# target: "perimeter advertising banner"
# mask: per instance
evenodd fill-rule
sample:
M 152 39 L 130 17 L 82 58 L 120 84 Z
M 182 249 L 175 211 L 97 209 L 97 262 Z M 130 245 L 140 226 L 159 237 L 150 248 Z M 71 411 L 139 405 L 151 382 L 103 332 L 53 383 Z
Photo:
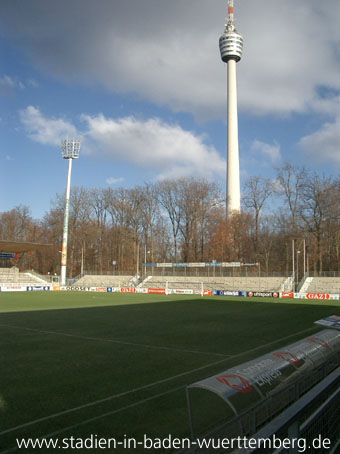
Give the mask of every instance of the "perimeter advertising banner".
M 167 291 L 163 288 L 148 288 L 148 293 L 151 294 L 165 294 L 166 292 Z
M 0 258 L 10 259 L 11 258 L 16 259 L 18 258 L 18 254 L 16 253 L 12 253 L 0 252 Z
M 317 293 L 295 293 L 293 298 L 307 299 L 312 301 L 313 300 L 339 300 L 339 294 L 318 293 Z
M 277 298 L 279 297 L 279 293 L 277 292 L 271 292 L 251 291 L 247 292 L 247 293 L 249 297 L 272 297 Z
M 193 290 L 187 289 L 172 289 L 168 292 L 174 294 L 184 294 L 186 295 L 193 294 Z
M 242 266 L 241 262 L 199 262 L 176 262 L 174 263 L 167 262 L 163 263 L 143 263 L 142 267 L 146 267 L 148 268 L 152 267 L 161 268 L 182 268 L 191 267 L 195 268 L 202 267 L 206 267 L 210 268 L 211 267 L 215 268 L 228 267 L 240 267 Z M 246 265 L 252 265 L 251 263 Z
M 284 291 L 280 293 L 280 297 L 283 298 L 294 298 L 294 292 L 290 292 Z
M 120 289 L 121 293 L 136 293 L 136 288 L 132 287 L 123 287 Z
M 222 296 L 245 296 L 240 291 L 222 290 L 213 290 L 213 295 Z
M 27 291 L 27 287 L 25 286 L 18 285 L 14 284 L 8 284 L 6 285 L 2 285 L 1 287 L 1 291 L 5 292 L 22 291 Z

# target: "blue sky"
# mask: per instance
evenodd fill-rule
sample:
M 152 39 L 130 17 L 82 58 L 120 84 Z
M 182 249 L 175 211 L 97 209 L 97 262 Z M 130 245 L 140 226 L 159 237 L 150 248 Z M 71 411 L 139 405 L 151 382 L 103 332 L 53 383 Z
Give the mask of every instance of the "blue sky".
M 92 187 L 129 187 L 166 178 L 194 175 L 216 180 L 224 189 L 226 158 L 226 68 L 219 56 L 218 39 L 224 28 L 227 6 L 226 0 L 59 0 L 55 2 L 43 0 L 2 0 L 0 4 L 0 157 L 2 172 L 0 195 L 0 211 L 7 211 L 20 204 L 29 206 L 34 218 L 42 218 L 56 194 L 65 191 L 67 164 L 61 157 L 60 141 L 65 138 L 81 138 L 81 158 L 73 166 L 72 185 Z M 283 165 L 286 161 L 315 170 L 321 174 L 339 176 L 340 159 L 340 1 L 298 0 L 235 0 L 235 23 L 244 40 L 244 58 L 237 64 L 241 182 L 253 175 L 275 178 L 273 167 Z

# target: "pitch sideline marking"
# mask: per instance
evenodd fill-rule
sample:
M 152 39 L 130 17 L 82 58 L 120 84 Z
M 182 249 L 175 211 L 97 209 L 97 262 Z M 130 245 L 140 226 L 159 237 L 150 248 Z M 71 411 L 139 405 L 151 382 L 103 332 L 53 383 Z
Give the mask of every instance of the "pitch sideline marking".
M 289 335 L 269 343 L 267 343 L 246 351 L 212 363 L 176 375 L 130 390 L 95 401 L 57 413 L 22 424 L 5 430 L 0 432 L 0 436 L 23 428 L 31 426 L 38 423 L 80 410 L 86 408 L 93 406 L 121 397 L 140 391 L 144 390 L 157 385 L 162 384 L 193 373 L 200 371 L 228 360 L 238 358 L 255 351 L 259 350 L 265 346 L 273 345 L 283 340 L 296 336 L 296 335 L 305 333 L 315 329 L 314 326 L 303 331 Z
M 120 408 L 109 412 L 104 413 L 80 422 L 76 424 L 62 428 L 54 432 L 40 436 L 38 439 L 40 440 L 50 438 L 54 436 L 67 431 L 87 424 L 103 418 L 120 412 L 134 407 L 145 403 L 152 400 L 177 391 L 184 388 L 185 384 L 180 386 L 172 389 L 149 397 Z M 13 452 L 19 449 L 18 447 L 14 447 L 4 451 L 0 451 L 0 454 L 6 454 L 10 452 Z
M 224 358 L 224 359 L 211 363 L 192 370 L 181 373 L 174 376 L 168 377 L 164 379 L 136 388 L 114 395 L 85 404 L 57 413 L 29 422 L 23 424 L 0 432 L 0 436 L 14 431 L 29 426 L 70 413 L 86 408 L 100 404 L 111 400 L 144 390 L 157 385 L 162 384 L 192 373 L 196 372 L 225 361 L 230 358 Z
M 176 351 L 185 353 L 198 354 L 204 354 L 212 356 L 217 356 L 225 358 L 230 358 L 230 355 L 228 355 L 221 353 L 206 352 L 193 350 L 179 349 L 181 348 L 162 346 L 155 346 L 147 344 L 138 343 L 119 340 L 112 339 L 108 339 L 92 337 L 77 335 L 55 331 L 50 331 L 12 325 L 0 324 L 0 326 L 17 329 L 36 332 L 44 334 L 55 335 L 85 340 L 88 340 L 104 342 L 121 344 L 125 345 L 143 347 L 151 349 L 160 350 L 165 350 Z

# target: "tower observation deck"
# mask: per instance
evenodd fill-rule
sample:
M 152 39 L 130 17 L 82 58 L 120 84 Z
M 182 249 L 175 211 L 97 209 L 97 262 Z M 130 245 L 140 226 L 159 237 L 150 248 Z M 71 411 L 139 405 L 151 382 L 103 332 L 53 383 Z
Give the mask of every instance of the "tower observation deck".
M 241 35 L 237 32 L 234 24 L 233 5 L 233 0 L 228 0 L 228 21 L 225 27 L 224 32 L 219 39 L 219 44 L 222 62 L 223 60 L 226 64 L 231 58 L 237 62 L 241 59 L 242 55 L 243 47 L 243 39 Z
M 234 23 L 234 0 L 228 0 L 228 20 L 226 24 L 224 32 L 219 39 L 219 45 L 222 62 L 227 63 L 227 87 L 228 109 L 228 130 L 227 163 L 227 215 L 240 212 L 240 182 L 239 159 L 238 130 L 237 95 L 236 72 L 236 63 L 242 58 L 243 44 L 243 38 L 236 30 Z

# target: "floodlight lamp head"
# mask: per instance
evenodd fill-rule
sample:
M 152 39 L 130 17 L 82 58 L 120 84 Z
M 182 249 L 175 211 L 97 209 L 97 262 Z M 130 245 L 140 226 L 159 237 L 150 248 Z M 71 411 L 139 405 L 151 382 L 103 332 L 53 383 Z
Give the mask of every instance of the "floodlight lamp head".
M 65 159 L 75 159 L 79 158 L 80 146 L 80 140 L 72 139 L 66 139 L 61 142 L 62 152 L 62 157 Z

